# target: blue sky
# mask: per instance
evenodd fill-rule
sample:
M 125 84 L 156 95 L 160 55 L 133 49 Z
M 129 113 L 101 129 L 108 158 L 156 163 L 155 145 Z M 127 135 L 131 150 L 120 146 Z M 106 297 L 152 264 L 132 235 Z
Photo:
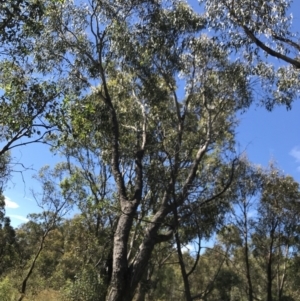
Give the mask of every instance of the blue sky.
M 293 103 L 292 110 L 287 111 L 285 107 L 277 107 L 270 113 L 264 108 L 252 106 L 247 112 L 240 116 L 240 124 L 237 130 L 237 147 L 240 152 L 246 152 L 250 161 L 254 163 L 266 166 L 270 160 L 276 161 L 279 168 L 300 182 L 300 102 L 297 100 Z M 40 144 L 35 144 L 20 148 L 14 149 L 12 153 L 15 161 L 23 163 L 29 170 L 21 172 L 14 172 L 5 192 L 6 200 L 6 212 L 11 218 L 14 227 L 26 221 L 27 214 L 40 211 L 31 195 L 30 188 L 38 189 L 38 183 L 31 177 L 43 166 L 48 164 L 52 165 L 63 160 L 57 155 L 50 154 L 47 146 Z M 296 28 L 300 28 L 300 0 L 296 2 L 292 9 Z M 21 166 L 16 165 L 15 169 L 20 170 Z M 196 1 L 192 1 L 194 6 Z
M 40 168 L 46 165 L 55 166 L 53 165 L 63 160 L 49 152 L 49 147 L 41 144 L 32 144 L 19 148 L 13 149 L 12 153 L 14 162 L 21 162 L 26 169 L 19 165 L 15 165 L 13 175 L 8 183 L 7 188 L 4 193 L 6 200 L 6 213 L 11 219 L 12 225 L 16 226 L 27 221 L 26 216 L 30 213 L 40 212 L 40 209 L 32 196 L 31 190 L 33 189 L 39 191 L 39 184 L 33 177 L 33 175 L 37 174 Z
M 272 112 L 268 112 L 265 108 L 257 108 L 254 106 L 247 112 L 240 116 L 240 124 L 237 131 L 238 150 L 246 152 L 250 161 L 266 167 L 270 160 L 277 162 L 278 167 L 286 173 L 292 176 L 298 181 L 300 181 L 300 137 L 299 133 L 300 125 L 300 104 L 298 99 L 293 104 L 292 110 L 287 111 L 285 107 L 276 107 Z

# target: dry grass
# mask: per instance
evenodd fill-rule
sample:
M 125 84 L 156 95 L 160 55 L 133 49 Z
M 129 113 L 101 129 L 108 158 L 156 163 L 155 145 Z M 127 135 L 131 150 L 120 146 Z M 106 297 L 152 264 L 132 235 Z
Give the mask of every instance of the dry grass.
M 39 293 L 38 295 L 33 298 L 26 297 L 24 300 L 25 301 L 63 301 L 62 296 L 60 292 L 54 290 L 48 289 L 49 290 L 44 290 Z

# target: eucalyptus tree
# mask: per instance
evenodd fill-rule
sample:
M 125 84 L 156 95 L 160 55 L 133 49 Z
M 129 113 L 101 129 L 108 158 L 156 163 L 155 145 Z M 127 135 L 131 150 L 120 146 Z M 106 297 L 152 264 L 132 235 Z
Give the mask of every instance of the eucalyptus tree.
M 238 1 L 230 0 L 201 0 L 200 2 L 205 4 L 205 12 L 209 26 L 218 33 L 216 37 L 225 47 L 229 47 L 241 58 L 252 67 L 252 73 L 254 77 L 259 77 L 262 81 L 264 87 L 263 102 L 268 109 L 272 109 L 274 104 L 286 104 L 289 108 L 296 95 L 299 96 L 300 44 L 300 39 L 297 18 L 293 18 L 293 0 L 279 0 L 267 1 L 259 0 L 255 1 L 247 0 Z
M 253 254 L 258 261 L 262 271 L 263 278 L 265 285 L 263 289 L 266 293 L 266 300 L 270 301 L 275 300 L 282 300 L 290 294 L 286 289 L 288 285 L 288 281 L 291 281 L 288 276 L 292 265 L 292 259 L 297 252 L 297 239 L 299 228 L 299 199 L 300 195 L 299 184 L 292 177 L 283 175 L 278 169 L 271 165 L 269 170 L 264 173 L 262 180 L 262 190 L 260 202 L 258 209 L 258 216 L 254 228 L 255 232 L 252 234 Z
M 187 300 L 196 300 L 199 298 L 203 298 L 210 293 L 210 290 L 197 291 L 193 282 L 193 274 L 200 273 L 198 266 L 202 260 L 201 251 L 203 251 L 203 242 L 211 239 L 218 229 L 224 225 L 226 219 L 226 215 L 230 210 L 230 203 L 232 199 L 232 195 L 230 193 L 226 193 L 216 199 L 212 198 L 207 202 L 200 205 L 196 203 L 188 202 L 181 211 L 180 218 L 179 220 L 177 210 L 174 210 L 174 216 L 177 223 L 175 228 L 180 229 L 174 233 L 177 254 L 184 286 L 185 298 Z M 194 245 L 191 249 L 190 245 Z M 212 283 L 210 283 L 211 287 L 212 289 Z M 228 255 L 224 255 L 225 258 Z M 225 251 L 224 254 L 228 252 Z
M 94 274 L 101 280 L 101 295 L 105 294 L 105 290 L 108 286 L 111 278 L 112 270 L 111 264 L 113 248 L 113 237 L 118 215 L 110 208 L 115 198 L 112 187 L 111 174 L 106 164 L 93 151 L 92 143 L 87 146 L 87 139 L 77 139 L 76 146 L 74 144 L 75 140 L 69 139 L 65 149 L 68 159 L 67 163 L 58 164 L 60 169 L 68 172 L 69 176 L 62 181 L 60 185 L 62 190 L 62 195 L 71 197 L 73 205 L 79 209 L 80 215 L 72 221 L 66 224 L 65 228 L 71 230 L 65 230 L 71 238 L 66 237 L 68 247 L 65 250 L 77 258 L 79 253 L 81 258 L 73 268 L 75 272 L 75 276 L 80 278 L 75 281 L 79 284 L 82 279 L 78 274 L 80 270 L 84 270 L 90 265 L 93 269 Z M 77 159 L 77 165 L 69 161 L 75 161 Z M 103 300 L 100 295 L 98 295 L 99 300 Z M 71 244 L 70 240 L 77 240 Z M 85 288 L 89 291 L 89 286 Z M 76 248 L 76 254 L 73 252 Z
M 13 0 L 0 3 L 0 110 L 0 157 L 14 147 L 36 142 L 41 142 L 45 133 L 53 126 L 44 118 L 48 111 L 53 110 L 57 102 L 55 100 L 59 94 L 56 90 L 54 83 L 49 79 L 45 79 L 38 73 L 36 65 L 32 64 L 33 35 L 38 35 L 41 30 L 41 19 L 44 13 L 44 6 L 42 1 L 30 0 Z
M 288 288 L 293 283 L 290 277 L 294 260 L 298 250 L 299 212 L 299 184 L 291 177 L 285 175 L 272 164 L 266 169 L 256 167 L 243 160 L 240 164 L 236 174 L 236 186 L 232 185 L 233 211 L 229 220 L 230 224 L 225 226 L 221 231 L 223 244 L 232 248 L 230 264 L 234 270 L 238 271 L 240 280 L 244 287 L 243 294 L 249 300 L 265 299 L 270 301 L 275 300 L 284 300 L 293 296 L 292 292 Z
M 252 91 L 255 80 L 259 78 L 266 93 L 263 98 L 270 109 L 275 102 L 290 104 L 297 94 L 299 75 L 297 67 L 298 59 L 288 57 L 286 45 L 292 45 L 297 52 L 297 44 L 289 29 L 290 21 L 286 16 L 288 1 L 273 1 L 272 7 L 263 1 L 206 1 L 207 12 L 201 15 L 192 10 L 187 3 L 175 0 L 135 0 L 125 1 L 91 0 L 82 2 L 66 0 L 55 1 L 13 0 L 1 7 L 1 68 L 0 79 L 1 155 L 21 144 L 42 141 L 53 144 L 54 150 L 66 155 L 67 161 L 63 168 L 69 172 L 69 178 L 61 183 L 63 198 L 70 193 L 83 213 L 90 217 L 89 226 L 98 236 L 102 233 L 107 238 L 112 249 L 108 255 L 112 262 L 107 277 L 108 286 L 106 300 L 132 300 L 153 253 L 161 243 L 172 240 L 174 235 L 187 243 L 199 229 L 189 219 L 195 213 L 200 213 L 196 220 L 203 217 L 204 206 L 221 200 L 231 184 L 237 162 L 234 148 L 235 139 L 236 113 L 247 108 L 253 100 Z M 267 64 L 253 44 L 290 64 L 279 68 L 276 73 L 273 66 Z M 222 33 L 215 36 L 207 35 L 207 25 Z M 232 51 L 243 52 L 245 56 L 233 61 Z M 274 45 L 268 46 L 264 42 L 269 36 Z M 260 34 L 265 34 L 265 38 L 259 39 Z M 92 220 L 99 226 L 93 227 Z M 59 131 L 52 131 L 53 126 Z
M 10 161 L 11 159 L 8 153 L 3 156 L 0 156 L 0 262 L 1 260 L 0 276 L 2 276 L 7 270 L 13 266 L 15 257 L 15 247 L 16 245 L 15 232 L 13 228 L 10 223 L 10 218 L 6 215 L 5 204 L 6 206 L 5 197 L 3 193 L 8 180 L 10 176 Z
M 42 209 L 42 213 L 34 213 L 29 215 L 30 220 L 23 228 L 29 232 L 34 233 L 32 237 L 32 242 L 29 248 L 33 248 L 32 252 L 25 253 L 25 256 L 29 255 L 29 259 L 25 257 L 21 262 L 23 266 L 20 273 L 18 270 L 19 277 L 21 278 L 19 286 L 19 296 L 18 301 L 23 300 L 26 296 L 28 284 L 30 279 L 34 273 L 39 259 L 44 250 L 50 233 L 58 228 L 63 221 L 63 217 L 67 214 L 71 207 L 72 202 L 70 197 L 70 193 L 63 196 L 58 188 L 56 180 L 58 179 L 62 180 L 63 172 L 58 168 L 50 171 L 49 166 L 46 166 L 41 169 L 37 178 L 39 180 L 42 190 L 41 192 L 33 192 L 33 196 L 36 201 L 38 206 Z M 22 247 L 22 239 L 18 241 L 21 253 L 26 249 L 26 245 L 31 241 L 23 240 L 25 246 Z M 21 236 L 19 232 L 19 237 L 22 238 L 22 234 Z M 22 228 L 20 230 L 22 233 Z
M 21 29 L 32 30 L 37 31 L 38 27 L 37 21 L 39 20 L 43 13 L 43 5 L 41 1 L 23 0 L 11 0 L 13 1 L 5 2 L 1 3 L 0 10 L 0 38 L 2 43 L 24 43 L 24 31 Z
M 223 194 L 230 185 L 236 163 L 234 151 L 234 130 L 237 123 L 235 115 L 238 110 L 246 108 L 252 99 L 247 79 L 247 68 L 238 62 L 231 62 L 228 58 L 228 53 L 201 32 L 205 25 L 205 19 L 193 11 L 187 4 L 177 1 L 91 1 L 81 4 L 65 1 L 56 2 L 48 1 L 42 32 L 34 44 L 34 60 L 42 73 L 55 79 L 61 95 L 61 109 L 48 115 L 49 119 L 57 124 L 60 133 L 52 133 L 48 137 L 58 149 L 72 156 L 70 144 L 74 150 L 80 148 L 84 141 L 88 146 L 88 153 L 106 164 L 113 177 L 107 184 L 111 186 L 113 197 L 107 205 L 118 219 L 114 227 L 111 282 L 106 295 L 106 300 L 131 300 L 156 245 L 172 238 L 174 231 L 181 226 L 179 218 L 184 217 L 189 207 L 197 208 Z
M 1 191 L 0 198 L 0 259 L 1 263 L 0 276 L 1 276 L 14 266 L 16 257 L 16 234 L 14 228 L 11 226 L 9 217 L 5 215 L 5 199 Z
M 235 183 L 231 188 L 232 195 L 231 196 L 234 200 L 234 205 L 232 208 L 231 214 L 232 218 L 230 220 L 231 226 L 237 233 L 237 235 L 233 235 L 234 231 L 230 231 L 227 238 L 227 243 L 235 246 L 234 256 L 237 258 L 234 261 L 238 262 L 239 252 L 239 248 L 241 252 L 241 269 L 238 269 L 242 272 L 241 279 L 246 278 L 245 284 L 245 289 L 248 300 L 251 301 L 255 300 L 257 293 L 253 284 L 253 279 L 255 274 L 253 265 L 251 261 L 251 257 L 252 246 L 251 237 L 254 232 L 256 210 L 258 205 L 258 200 L 261 194 L 262 180 L 262 172 L 260 168 L 252 165 L 244 158 L 240 163 L 239 168 L 236 174 Z M 225 227 L 226 230 L 231 228 Z

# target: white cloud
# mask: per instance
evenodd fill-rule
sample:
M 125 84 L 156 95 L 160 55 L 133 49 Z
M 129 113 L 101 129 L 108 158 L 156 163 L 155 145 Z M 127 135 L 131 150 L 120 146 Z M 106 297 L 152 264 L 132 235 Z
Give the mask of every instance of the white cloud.
M 295 158 L 296 162 L 300 163 L 300 147 L 296 146 L 298 147 L 295 147 L 291 150 L 289 154 L 293 157 Z
M 247 213 L 248 217 L 248 218 L 252 218 L 256 216 L 257 214 L 255 210 L 251 210 Z
M 289 155 L 290 155 L 294 158 L 297 163 L 300 163 L 300 147 L 298 146 L 294 147 L 289 153 Z M 297 170 L 300 171 L 300 166 L 298 166 Z
M 15 209 L 19 207 L 19 205 L 15 202 L 11 200 L 11 199 L 6 196 L 5 197 L 5 207 L 8 208 Z
M 29 219 L 23 216 L 19 215 L 8 215 L 9 217 L 20 220 L 26 222 L 30 221 L 29 220 Z

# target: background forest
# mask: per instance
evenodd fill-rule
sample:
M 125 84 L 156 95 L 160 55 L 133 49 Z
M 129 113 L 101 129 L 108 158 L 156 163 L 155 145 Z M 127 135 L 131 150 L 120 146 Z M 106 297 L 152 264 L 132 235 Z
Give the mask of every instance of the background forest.
M 198 10 L 193 9 L 189 2 L 173 0 L 90 0 L 86 1 L 52 0 L 13 0 L 0 3 L 0 263 L 0 300 L 147 301 L 179 300 L 228 301 L 300 301 L 300 186 L 291 176 L 284 174 L 274 162 L 265 167 L 253 165 L 238 149 L 236 142 L 237 117 L 255 103 L 270 111 L 281 105 L 291 109 L 300 92 L 300 40 L 288 11 L 292 2 L 287 0 L 200 0 Z M 17 165 L 22 167 L 22 162 L 15 162 L 12 150 L 32 143 L 49 145 L 49 151 L 60 155 L 61 162 L 54 167 L 45 165 L 35 177 L 37 182 L 32 195 L 41 211 L 28 216 L 29 221 L 16 228 L 12 227 L 5 211 L 4 190 Z

